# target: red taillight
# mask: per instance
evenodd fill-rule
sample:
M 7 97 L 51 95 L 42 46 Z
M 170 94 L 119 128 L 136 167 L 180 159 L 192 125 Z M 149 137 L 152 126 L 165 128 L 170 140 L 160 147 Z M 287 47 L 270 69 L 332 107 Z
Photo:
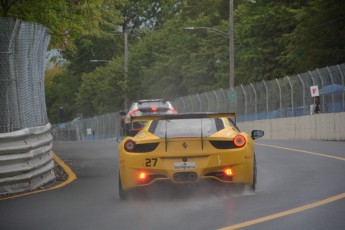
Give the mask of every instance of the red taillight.
M 142 171 L 138 173 L 137 178 L 139 181 L 145 181 L 147 178 L 147 173 L 146 172 L 142 172 Z
M 151 107 L 151 111 L 157 111 L 159 109 L 156 107 Z
M 136 116 L 141 116 L 142 114 L 142 112 L 140 110 L 136 109 L 137 110 L 133 110 L 129 112 L 129 113 L 131 117 Z
M 177 114 L 177 111 L 174 109 L 169 109 L 167 112 L 167 114 Z
M 231 168 L 227 168 L 225 169 L 224 170 L 224 174 L 227 176 L 233 176 L 233 173 Z
M 246 144 L 246 140 L 244 136 L 240 135 L 237 135 L 234 139 L 233 141 L 235 146 L 238 147 L 242 147 Z
M 133 140 L 127 140 L 124 144 L 124 146 L 125 150 L 129 152 L 133 152 L 135 148 L 136 144 Z

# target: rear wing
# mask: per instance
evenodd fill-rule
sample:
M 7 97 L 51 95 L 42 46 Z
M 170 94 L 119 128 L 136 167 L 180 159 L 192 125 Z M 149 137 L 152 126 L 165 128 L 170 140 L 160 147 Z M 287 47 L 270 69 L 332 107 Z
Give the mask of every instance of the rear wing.
M 236 122 L 236 117 L 235 113 L 185 113 L 179 114 L 169 114 L 159 115 L 139 116 L 135 116 L 131 118 L 131 123 L 136 122 L 142 121 L 157 120 L 166 120 L 183 119 L 214 118 L 229 118 L 234 119 L 235 124 Z M 204 145 L 203 136 L 202 121 L 201 123 L 200 130 L 201 148 L 203 151 Z M 164 136 L 165 142 L 165 149 L 167 152 L 168 146 L 168 135 L 167 128 L 166 126 L 165 133 L 165 138 Z
M 164 120 L 181 119 L 210 118 L 229 118 L 233 119 L 236 124 L 236 114 L 234 113 L 180 113 L 178 114 L 169 114 L 155 115 L 139 116 L 135 116 L 131 117 L 131 122 L 139 121 L 158 120 Z

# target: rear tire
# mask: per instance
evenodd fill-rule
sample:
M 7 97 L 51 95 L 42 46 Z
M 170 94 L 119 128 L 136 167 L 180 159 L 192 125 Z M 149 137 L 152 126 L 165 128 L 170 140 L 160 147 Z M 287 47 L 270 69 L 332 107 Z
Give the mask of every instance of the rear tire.
M 255 191 L 256 187 L 257 179 L 257 173 L 256 158 L 254 153 L 254 162 L 253 177 L 253 183 L 250 187 L 252 191 Z
M 128 195 L 127 192 L 126 193 L 123 189 L 120 174 L 119 177 L 119 182 L 118 184 L 119 196 L 121 200 L 126 200 Z

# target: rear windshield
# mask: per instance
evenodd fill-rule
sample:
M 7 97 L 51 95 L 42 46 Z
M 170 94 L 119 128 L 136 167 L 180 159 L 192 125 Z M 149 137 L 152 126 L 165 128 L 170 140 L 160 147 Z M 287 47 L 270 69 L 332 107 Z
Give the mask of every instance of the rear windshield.
M 155 135 L 159 137 L 192 137 L 209 136 L 217 132 L 222 129 L 224 129 L 224 125 L 222 120 L 218 118 L 200 118 L 196 119 L 185 119 L 163 120 L 157 120 L 152 122 L 149 131 Z
M 169 108 L 169 106 L 168 102 L 161 102 L 157 101 L 159 102 L 146 102 L 138 103 L 138 105 L 137 105 L 139 109 L 144 108 L 156 107 L 157 108 Z

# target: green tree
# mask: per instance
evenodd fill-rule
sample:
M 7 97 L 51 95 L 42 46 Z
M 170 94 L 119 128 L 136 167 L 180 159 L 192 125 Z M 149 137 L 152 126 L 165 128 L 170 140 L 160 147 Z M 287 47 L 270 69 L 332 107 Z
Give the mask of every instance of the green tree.
M 307 5 L 300 10 L 298 10 L 295 17 L 298 23 L 295 29 L 284 38 L 288 41 L 287 49 L 281 59 L 289 68 L 289 74 L 295 74 L 309 70 L 336 64 L 345 63 L 345 1 L 331 0 L 310 0 Z
M 68 105 L 72 114 L 82 113 L 86 116 L 93 116 L 106 112 L 120 110 L 123 106 L 124 93 L 130 101 L 146 98 L 171 98 L 222 88 L 228 88 L 229 68 L 229 50 L 227 38 L 203 29 L 185 30 L 188 26 L 214 28 L 225 32 L 229 31 L 228 0 L 184 0 L 174 1 L 170 0 L 148 1 L 125 0 L 127 1 L 117 1 L 112 5 L 121 13 L 113 17 L 110 10 L 105 10 L 108 14 L 102 14 L 99 34 L 80 34 L 74 41 L 76 49 L 64 53 L 68 63 L 63 73 L 57 76 L 61 79 L 53 79 L 51 91 L 47 95 L 54 111 L 62 104 Z M 250 1 L 238 0 L 235 5 L 235 84 L 239 84 L 282 77 L 314 68 L 344 62 L 344 25 L 343 14 L 344 4 L 334 0 L 293 0 L 285 1 L 263 0 Z M 108 63 L 90 63 L 89 59 L 98 59 L 113 60 L 122 65 L 124 58 L 123 37 L 108 35 L 115 30 L 117 32 L 129 31 L 129 66 L 128 77 L 125 81 L 123 72 Z M 65 89 L 61 96 L 57 94 Z M 115 25 L 120 25 L 121 30 Z
M 51 47 L 56 48 L 63 48 L 74 49 L 75 47 L 73 43 L 74 40 L 81 35 L 89 34 L 98 35 L 102 33 L 104 27 L 111 27 L 113 22 L 118 22 L 120 17 L 115 5 L 118 2 L 122 2 L 119 0 L 95 0 L 91 1 L 87 0 L 79 0 L 75 1 L 65 0 L 0 0 L 1 6 L 0 17 L 10 17 L 39 23 L 47 27 L 52 36 Z M 111 19 L 108 15 L 112 15 Z
M 49 119 L 51 123 L 59 123 L 59 108 L 64 106 L 65 114 L 65 120 L 72 120 L 76 113 L 76 108 L 74 104 L 74 101 L 76 90 L 79 87 L 80 83 L 77 78 L 72 77 L 67 71 L 61 71 L 63 72 L 56 74 L 52 80 L 48 82 L 47 81 L 45 86 L 46 98 L 47 110 Z
M 235 18 L 235 59 L 236 83 L 246 83 L 258 81 L 262 79 L 269 80 L 286 76 L 287 71 L 285 67 L 279 60 L 279 58 L 285 50 L 286 45 L 283 36 L 292 32 L 296 26 L 295 12 L 288 4 L 281 2 L 277 3 L 274 1 L 256 1 L 256 3 L 246 2 L 240 5 L 236 11 Z
M 109 65 L 104 67 L 98 68 L 91 73 L 87 73 L 82 76 L 82 80 L 83 80 L 78 93 L 77 94 L 77 99 L 76 104 L 78 108 L 78 113 L 82 113 L 84 117 L 87 117 L 110 112 L 119 111 L 123 106 L 124 91 L 123 88 L 123 74 L 122 69 L 120 72 L 115 66 Z
M 218 35 L 219 34 L 209 33 L 205 30 L 186 31 L 184 28 L 188 26 L 208 26 L 213 27 L 215 23 L 221 24 L 219 29 L 223 29 L 223 19 L 217 11 L 214 11 L 215 8 L 223 8 L 223 4 L 210 4 L 216 1 L 206 1 L 200 2 L 196 1 L 199 10 L 208 9 L 204 14 L 192 8 L 188 4 L 183 6 L 181 13 L 174 19 L 168 20 L 160 30 L 150 34 L 133 46 L 130 52 L 130 94 L 135 99 L 146 97 L 152 98 L 157 97 L 171 98 L 197 92 L 203 92 L 211 89 L 228 86 L 228 56 L 227 39 Z M 200 13 L 195 16 L 195 12 Z M 186 12 L 182 11 L 186 8 Z

